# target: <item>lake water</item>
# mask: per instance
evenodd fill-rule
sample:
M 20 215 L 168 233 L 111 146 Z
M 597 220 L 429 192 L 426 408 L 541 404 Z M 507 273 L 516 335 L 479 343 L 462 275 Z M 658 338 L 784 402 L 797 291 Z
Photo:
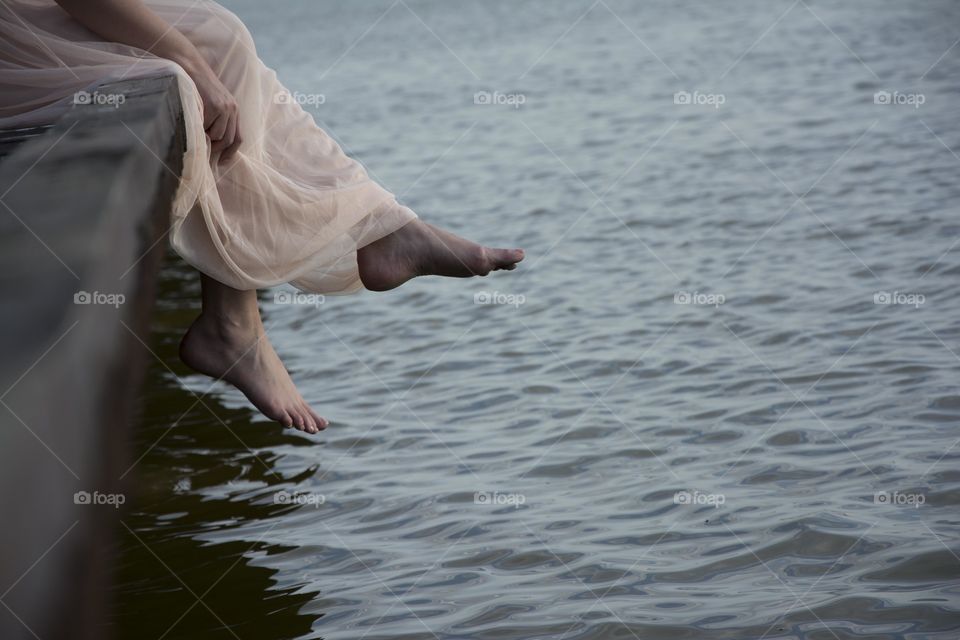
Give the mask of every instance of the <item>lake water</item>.
M 139 492 L 123 528 L 114 629 L 123 638 L 358 639 L 956 638 L 960 632 L 960 447 L 959 136 L 960 6 L 952 2 L 762 2 L 491 1 L 235 2 L 226 3 L 250 25 L 261 55 L 348 151 L 426 220 L 495 246 L 523 246 L 529 255 L 518 271 L 470 281 L 422 279 L 391 293 L 328 298 L 321 304 L 276 304 L 273 291 L 262 294 L 267 330 L 305 395 L 333 425 L 313 438 L 261 420 L 234 389 L 191 375 L 176 361 L 176 341 L 197 310 L 197 277 L 174 259 L 165 267 L 154 325 L 158 361 L 151 369 L 133 471 Z

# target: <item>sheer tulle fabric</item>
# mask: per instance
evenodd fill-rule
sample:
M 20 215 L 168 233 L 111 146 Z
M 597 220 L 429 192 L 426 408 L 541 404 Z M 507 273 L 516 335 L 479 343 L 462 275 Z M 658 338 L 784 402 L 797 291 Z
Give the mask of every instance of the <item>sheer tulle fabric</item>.
M 259 59 L 249 32 L 235 15 L 214 2 L 187 0 L 148 0 L 147 4 L 193 42 L 238 102 L 243 143 L 232 161 L 220 164 L 212 156 L 202 125 L 202 106 L 195 85 L 179 65 L 125 45 L 106 42 L 76 22 L 51 0 L 6 0 L 0 4 L 0 129 L 48 122 L 73 107 L 73 94 L 104 82 L 170 73 L 176 74 L 183 102 L 187 141 L 182 177 L 172 210 L 170 236 L 173 247 L 191 266 L 238 290 L 260 288 L 288 282 L 302 290 L 320 293 L 348 293 L 361 288 L 356 259 L 356 250 L 396 230 L 417 217 L 411 210 L 397 203 L 394 196 L 369 178 L 362 165 L 345 155 L 339 145 L 315 123 Z

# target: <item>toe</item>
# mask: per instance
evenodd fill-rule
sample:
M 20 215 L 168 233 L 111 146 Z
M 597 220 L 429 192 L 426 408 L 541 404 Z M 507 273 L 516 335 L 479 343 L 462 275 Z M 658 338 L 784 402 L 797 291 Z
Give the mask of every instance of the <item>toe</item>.
M 307 432 L 312 434 L 318 432 L 318 425 L 309 408 L 305 403 L 301 403 L 300 410 L 304 418 Z
M 306 426 L 306 422 L 304 418 L 301 414 L 297 409 L 291 410 L 293 422 L 297 429 L 304 430 Z
M 287 411 L 279 403 L 269 402 L 263 405 L 258 405 L 258 407 L 265 416 L 279 423 L 284 427 L 288 427 L 292 426 L 293 422 L 291 414 Z
M 308 404 L 307 409 L 310 414 L 314 420 L 316 424 L 318 430 L 324 430 L 328 425 L 328 421 L 322 417 L 317 414 Z
M 507 270 L 513 270 L 518 262 L 522 261 L 525 255 L 523 251 L 524 250 L 516 249 L 509 250 L 505 249 L 496 250 L 495 264 L 497 268 Z
M 304 416 L 305 426 L 304 430 L 308 433 L 316 433 L 317 427 L 315 422 L 308 412 L 304 411 Z

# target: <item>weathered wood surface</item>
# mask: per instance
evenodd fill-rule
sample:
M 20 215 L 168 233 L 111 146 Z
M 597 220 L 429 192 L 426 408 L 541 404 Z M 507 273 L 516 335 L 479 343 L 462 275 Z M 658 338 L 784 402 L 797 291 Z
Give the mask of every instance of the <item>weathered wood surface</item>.
M 112 540 L 120 525 L 119 511 L 109 504 L 83 504 L 83 492 L 101 497 L 127 494 L 121 477 L 132 462 L 126 448 L 146 352 L 146 327 L 172 199 L 177 185 L 185 141 L 179 96 L 173 76 L 100 85 L 97 94 L 114 97 L 113 103 L 78 104 L 50 127 L 0 133 L 0 436 L 0 638 L 103 638 Z
M 28 140 L 45 133 L 53 125 L 45 125 L 41 126 L 23 128 L 6 130 L 0 130 L 0 159 L 12 153 L 19 145 Z

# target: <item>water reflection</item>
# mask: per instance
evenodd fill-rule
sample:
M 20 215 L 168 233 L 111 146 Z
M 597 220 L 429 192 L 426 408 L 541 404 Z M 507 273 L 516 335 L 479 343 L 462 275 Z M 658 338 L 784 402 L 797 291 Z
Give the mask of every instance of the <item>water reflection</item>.
M 174 376 L 186 374 L 176 357 L 179 338 L 187 322 L 197 313 L 198 277 L 178 261 L 169 259 L 161 276 L 158 309 L 153 322 L 153 349 L 163 362 L 151 361 L 144 391 L 142 416 L 135 432 L 135 459 L 129 472 L 134 490 L 133 503 L 123 519 L 118 537 L 120 560 L 114 590 L 116 605 L 111 627 L 118 638 L 263 638 L 267 628 L 271 638 L 293 638 L 308 635 L 313 621 L 324 614 L 314 605 L 310 614 L 300 612 L 306 605 L 317 600 L 321 595 L 286 576 L 280 579 L 277 570 L 261 562 L 264 557 L 289 555 L 296 548 L 264 542 L 231 539 L 231 530 L 245 526 L 248 534 L 260 526 L 265 533 L 282 522 L 282 516 L 297 507 L 267 499 L 257 500 L 236 497 L 241 488 L 260 487 L 265 494 L 272 495 L 272 488 L 298 482 L 297 475 L 285 477 L 276 470 L 275 446 L 309 446 L 275 424 L 254 422 L 251 410 L 226 408 L 215 394 L 198 397 L 183 388 Z M 305 467 L 300 475 L 311 475 L 318 469 Z

